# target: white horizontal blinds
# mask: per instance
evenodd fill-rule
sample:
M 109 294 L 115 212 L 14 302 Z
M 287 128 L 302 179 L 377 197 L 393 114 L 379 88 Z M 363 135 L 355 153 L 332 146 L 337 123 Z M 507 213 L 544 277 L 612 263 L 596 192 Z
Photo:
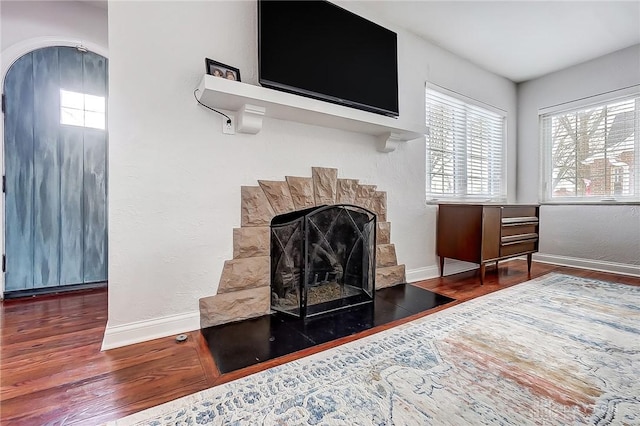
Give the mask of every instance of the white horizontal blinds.
M 634 96 L 589 106 L 581 109 L 543 115 L 541 119 L 541 129 L 546 167 L 544 172 L 546 179 L 545 200 L 575 199 L 579 200 L 640 199 L 637 170 L 639 145 L 638 134 L 640 97 Z
M 502 200 L 507 197 L 504 182 L 504 117 L 489 110 L 463 101 L 431 88 L 426 89 L 426 119 L 429 130 L 426 153 L 427 157 L 427 186 L 426 191 L 428 199 L 451 198 L 467 198 L 493 200 Z

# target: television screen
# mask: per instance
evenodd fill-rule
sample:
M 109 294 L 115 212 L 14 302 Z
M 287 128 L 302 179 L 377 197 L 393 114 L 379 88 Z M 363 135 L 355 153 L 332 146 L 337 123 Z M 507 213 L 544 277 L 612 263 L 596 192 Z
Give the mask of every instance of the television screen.
M 397 35 L 391 31 L 326 1 L 280 1 L 258 0 L 259 81 L 263 86 L 320 99 L 390 116 L 398 116 Z

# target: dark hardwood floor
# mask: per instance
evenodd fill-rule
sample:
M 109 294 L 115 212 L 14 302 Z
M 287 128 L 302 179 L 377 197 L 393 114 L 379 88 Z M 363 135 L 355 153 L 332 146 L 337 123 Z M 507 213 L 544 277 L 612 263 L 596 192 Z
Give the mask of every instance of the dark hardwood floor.
M 100 348 L 107 319 L 107 291 L 99 290 L 2 302 L 0 313 L 0 424 L 20 425 L 55 424 L 99 424 L 232 380 L 378 332 L 425 315 L 419 314 L 360 333 L 226 374 L 220 374 L 199 331 L 189 332 L 187 342 L 176 343 L 173 336 L 102 352 Z M 474 271 L 423 281 L 416 285 L 458 300 L 428 312 L 434 312 L 482 295 L 529 280 L 525 261 L 515 260 L 501 263 L 498 269 L 488 268 L 484 286 L 480 285 L 478 272 Z M 640 286 L 640 278 L 534 263 L 530 279 L 552 271 Z

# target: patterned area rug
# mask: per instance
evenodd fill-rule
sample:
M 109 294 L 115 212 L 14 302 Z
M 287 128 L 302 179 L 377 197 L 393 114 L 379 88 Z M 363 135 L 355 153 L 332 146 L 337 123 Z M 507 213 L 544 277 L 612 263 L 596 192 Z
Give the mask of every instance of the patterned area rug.
M 194 425 L 198 424 L 241 425 L 508 425 L 549 424 L 640 425 L 640 287 L 624 285 L 558 274 L 549 275 L 472 300 L 375 335 L 170 402 L 118 420 L 112 425 Z

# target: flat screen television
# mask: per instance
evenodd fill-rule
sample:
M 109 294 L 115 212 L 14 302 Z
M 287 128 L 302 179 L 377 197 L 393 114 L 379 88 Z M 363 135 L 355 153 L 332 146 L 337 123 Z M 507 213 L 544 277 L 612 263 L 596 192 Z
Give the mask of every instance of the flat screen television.
M 399 116 L 398 99 L 397 43 L 396 33 L 327 1 L 280 1 L 258 0 L 259 81 L 262 86 L 336 103 L 393 117 Z

